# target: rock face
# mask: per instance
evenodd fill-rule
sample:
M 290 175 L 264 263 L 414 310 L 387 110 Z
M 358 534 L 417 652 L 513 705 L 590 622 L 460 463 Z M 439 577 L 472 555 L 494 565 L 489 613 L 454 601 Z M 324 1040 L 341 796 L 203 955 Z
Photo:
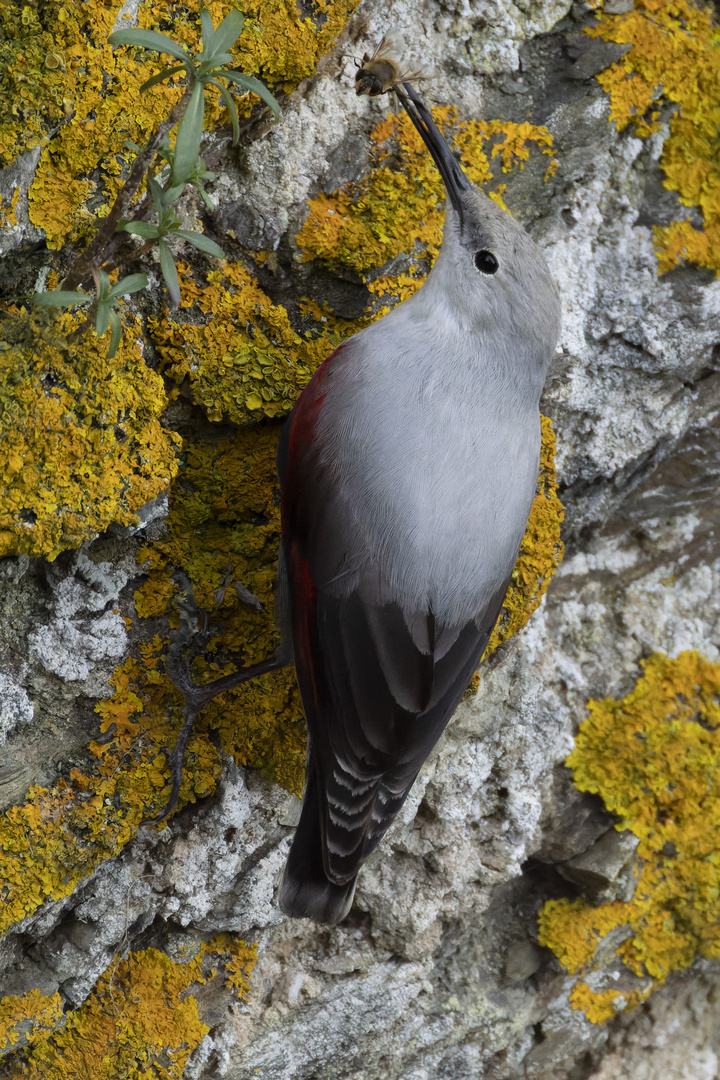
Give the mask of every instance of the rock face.
M 118 810 L 101 856 L 62 849 L 61 778 L 90 771 L 103 739 L 94 705 L 113 696 L 112 677 L 148 641 L 168 631 L 164 607 L 150 608 L 148 585 L 160 571 L 151 547 L 177 535 L 162 496 L 141 514 L 137 529 L 114 528 L 51 561 L 21 553 L 0 560 L 0 791 L 4 827 L 29 869 L 0 874 L 3 898 L 20 897 L 0 944 L 0 1076 L 20 1077 L 23 1055 L 43 1044 L 45 1058 L 31 1059 L 37 1077 L 70 1074 L 74 1036 L 94 1007 L 113 1025 L 112 988 L 155 1009 L 157 994 L 128 972 L 188 971 L 176 1002 L 193 995 L 203 1025 L 123 1043 L 120 1025 L 105 1031 L 91 1078 L 130 1075 L 128 1061 L 162 1061 L 172 1077 L 377 1080 L 709 1078 L 717 1075 L 720 972 L 713 944 L 690 949 L 682 972 L 635 971 L 651 995 L 633 1011 L 611 1001 L 606 1022 L 593 1022 L 575 998 L 577 975 L 538 942 L 538 914 L 547 900 L 583 898 L 594 905 L 633 898 L 638 840 L 594 796 L 578 792 L 564 763 L 590 700 L 628 696 L 649 656 L 694 650 L 720 663 L 720 280 L 689 262 L 659 276 L 652 228 L 689 218 L 700 231 L 703 216 L 661 183 L 675 113 L 661 97 L 651 131 L 611 123 L 609 95 L 595 79 L 634 46 L 586 34 L 596 18 L 588 3 L 469 3 L 363 0 L 315 74 L 287 96 L 281 124 L 216 161 L 215 211 L 205 229 L 251 258 L 266 300 L 287 309 L 301 332 L 300 299 L 331 304 L 321 318 L 358 319 L 372 297 L 361 274 L 319 258 L 308 261 L 294 239 L 308 215 L 308 200 L 362 180 L 373 166 L 371 132 L 391 108 L 388 101 L 354 97 L 354 55 L 374 48 L 393 20 L 432 75 L 427 95 L 467 118 L 546 126 L 557 165 L 533 150 L 523 171 L 500 172 L 501 154 L 490 159 L 492 184 L 545 250 L 563 297 L 564 330 L 541 407 L 555 428 L 566 555 L 540 608 L 526 627 L 485 661 L 478 692 L 462 703 L 391 831 L 363 870 L 350 917 L 334 930 L 283 918 L 272 899 L 298 814 L 298 799 L 263 773 L 221 752 L 216 793 L 188 804 L 162 830 Z M 5 296 L 13 259 L 29 282 L 55 256 L 37 247 L 42 231 L 27 218 L 27 194 L 39 157 L 33 149 L 8 168 L 9 185 L 22 184 L 16 223 L 6 226 Z M 211 425 L 190 392 L 197 356 L 165 417 L 187 439 L 206 437 Z M 582 978 L 597 995 L 624 984 L 616 955 L 623 934 L 606 942 Z M 250 991 L 228 988 L 238 939 L 254 946 Z M 129 710 L 115 773 L 124 774 L 143 737 Z M 21 837 L 43 835 L 42 822 L 55 829 L 44 853 L 53 873 L 34 874 L 38 853 Z M 226 983 L 192 968 L 206 955 L 225 967 Z M 614 0 L 604 8 L 619 20 L 650 10 Z M 406 272 L 408 253 L 364 276 Z M 163 785 L 163 758 L 145 766 L 150 787 Z M 233 416 L 210 416 L 221 438 L 233 437 Z M 164 341 L 156 330 L 143 357 L 155 366 Z M 31 792 L 52 788 L 55 803 Z M 267 600 L 255 579 L 243 583 Z M 148 611 L 140 627 L 138 595 Z

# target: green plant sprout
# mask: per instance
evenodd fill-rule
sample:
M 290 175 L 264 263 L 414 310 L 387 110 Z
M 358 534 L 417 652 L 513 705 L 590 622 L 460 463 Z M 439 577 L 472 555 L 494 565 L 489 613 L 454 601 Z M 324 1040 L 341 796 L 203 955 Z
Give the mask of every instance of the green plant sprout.
M 42 306 L 51 307 L 73 307 L 94 302 L 96 306 L 95 328 L 98 338 L 102 337 L 111 329 L 110 344 L 106 358 L 111 359 L 115 356 L 122 334 L 122 324 L 121 319 L 115 308 L 118 298 L 146 289 L 149 278 L 143 273 L 129 275 L 112 287 L 108 274 L 99 269 L 95 277 L 96 297 L 80 291 L 54 290 L 34 294 L 34 302 Z
M 144 91 L 184 70 L 192 87 L 191 96 L 178 130 L 173 166 L 172 181 L 175 186 L 188 183 L 198 158 L 203 126 L 205 85 L 211 85 L 218 89 L 229 112 L 233 130 L 233 145 L 237 144 L 240 135 L 237 111 L 232 95 L 217 79 L 222 78 L 256 95 L 270 107 L 276 119 L 280 116 L 279 106 L 275 98 L 259 80 L 234 70 L 225 70 L 224 66 L 234 60 L 229 50 L 242 32 L 245 17 L 237 10 L 231 11 L 215 30 L 208 10 L 201 11 L 202 51 L 193 56 L 166 35 L 153 31 L 134 28 L 113 33 L 108 39 L 111 44 L 132 45 L 172 56 L 182 62 L 173 68 L 166 67 L 144 83 L 140 89 Z
M 208 254 L 222 259 L 224 253 L 218 244 L 196 231 L 183 229 L 173 207 L 188 185 L 195 186 L 209 211 L 215 208 L 202 183 L 216 179 L 199 154 L 204 123 L 205 87 L 212 86 L 219 91 L 229 112 L 233 130 L 233 146 L 239 141 L 240 131 L 236 105 L 227 87 L 218 82 L 219 77 L 257 96 L 270 107 L 276 120 L 281 113 L 276 99 L 259 80 L 223 67 L 234 59 L 229 51 L 243 30 L 244 17 L 238 10 L 232 10 L 215 29 L 209 11 L 201 11 L 201 51 L 193 55 L 165 34 L 136 28 L 115 32 L 107 40 L 113 45 L 129 45 L 165 54 L 181 61 L 177 66 L 164 68 L 140 87 L 143 92 L 184 70 L 188 84 L 180 100 L 143 148 L 127 143 L 138 155 L 102 227 L 67 278 L 63 288 L 33 295 L 35 303 L 49 307 L 66 307 L 96 302 L 95 330 L 101 337 L 111 328 L 109 359 L 116 353 L 123 327 L 113 304 L 118 297 L 147 287 L 147 277 L 143 274 L 130 275 L 112 288 L 108 274 L 100 269 L 115 253 L 120 233 L 135 235 L 147 241 L 135 253 L 136 258 L 157 242 L 161 270 L 173 308 L 181 301 L 178 273 L 166 239 L 175 235 Z M 127 219 L 124 215 L 145 177 L 156 220 Z M 91 276 L 96 285 L 96 297 L 76 289 Z M 167 162 L 155 178 L 149 174 L 157 153 Z M 174 150 L 169 146 L 169 132 L 178 124 Z
M 150 242 L 157 241 L 161 271 L 173 305 L 177 306 L 180 301 L 180 289 L 177 271 L 172 255 L 165 238 L 171 235 L 178 236 L 202 251 L 216 257 L 221 258 L 225 255 L 219 245 L 201 233 L 181 228 L 181 222 L 176 216 L 173 205 L 183 188 L 179 186 L 165 189 L 153 178 L 148 178 L 148 185 L 157 215 L 157 224 L 140 220 L 121 223 L 118 227 L 118 231 L 124 231 L 132 235 L 136 235 Z
M 196 189 L 201 197 L 208 211 L 212 212 L 216 211 L 216 206 L 204 187 L 204 182 L 212 182 L 218 177 L 215 173 L 208 169 L 203 157 L 198 157 L 195 167 L 188 179 L 188 183 Z M 155 179 L 165 186 L 172 173 L 175 151 L 170 146 L 167 137 L 157 153 L 167 161 L 167 166 L 158 173 Z M 140 153 L 140 148 L 135 144 L 128 142 L 125 144 Z

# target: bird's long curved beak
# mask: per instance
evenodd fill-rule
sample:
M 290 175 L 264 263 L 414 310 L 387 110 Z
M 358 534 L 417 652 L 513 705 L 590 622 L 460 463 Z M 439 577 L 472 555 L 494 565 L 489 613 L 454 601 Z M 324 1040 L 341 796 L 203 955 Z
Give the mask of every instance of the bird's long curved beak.
M 449 198 L 462 223 L 464 212 L 463 192 L 469 190 L 472 186 L 436 125 L 430 112 L 409 83 L 404 82 L 402 91 L 398 85 L 394 88 L 397 95 L 432 156 L 443 180 Z

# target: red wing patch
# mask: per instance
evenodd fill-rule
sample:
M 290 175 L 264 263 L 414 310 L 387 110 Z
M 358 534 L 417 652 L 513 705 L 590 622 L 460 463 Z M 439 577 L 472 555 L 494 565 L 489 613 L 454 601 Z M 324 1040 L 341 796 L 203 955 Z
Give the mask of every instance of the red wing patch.
M 317 590 L 307 563 L 298 552 L 297 545 L 291 542 L 287 553 L 288 561 L 288 574 L 293 595 L 293 632 L 297 671 L 299 676 L 306 675 L 309 679 L 312 689 L 314 704 L 317 711 L 319 699 L 314 659 L 318 654 L 317 629 Z

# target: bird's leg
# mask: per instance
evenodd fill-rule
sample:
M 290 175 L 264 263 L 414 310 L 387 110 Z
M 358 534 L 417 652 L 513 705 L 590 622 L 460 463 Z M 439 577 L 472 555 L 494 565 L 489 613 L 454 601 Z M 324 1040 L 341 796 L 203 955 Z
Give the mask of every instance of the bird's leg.
M 170 680 L 183 696 L 183 723 L 173 748 L 168 757 L 172 782 L 171 794 L 163 810 L 146 824 L 158 824 L 173 810 L 177 802 L 182 779 L 182 768 L 185 748 L 198 712 L 215 697 L 251 679 L 292 664 L 292 652 L 282 643 L 270 658 L 202 685 L 194 684 L 190 668 L 191 661 L 203 652 L 211 636 L 207 615 L 204 611 L 204 623 L 202 631 L 197 631 L 197 612 L 192 585 L 184 573 L 178 570 L 174 576 L 186 595 L 177 599 L 181 625 L 172 632 L 166 666 L 166 672 Z

